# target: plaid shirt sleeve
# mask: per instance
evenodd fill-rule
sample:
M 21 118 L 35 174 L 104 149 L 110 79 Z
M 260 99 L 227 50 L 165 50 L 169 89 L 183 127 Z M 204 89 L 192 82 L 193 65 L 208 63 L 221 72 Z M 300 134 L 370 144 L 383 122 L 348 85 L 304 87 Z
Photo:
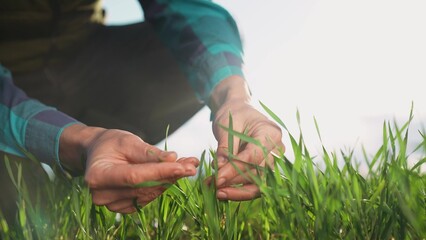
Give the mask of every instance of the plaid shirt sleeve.
M 238 75 L 243 76 L 242 69 L 242 46 L 237 26 L 235 22 L 228 12 L 221 7 L 207 0 L 140 0 L 145 14 L 145 19 L 153 25 L 162 40 L 175 56 L 200 100 L 208 102 L 211 92 L 220 81 L 232 75 Z M 68 116 L 29 97 L 13 84 L 12 77 L 7 69 L 0 65 L 0 151 L 19 156 L 25 156 L 26 153 L 30 153 L 39 160 L 48 164 L 59 163 L 59 138 L 65 127 L 79 122 Z
M 52 166 L 55 162 L 59 163 L 59 159 L 58 155 L 59 149 L 59 138 L 64 128 L 78 121 L 56 110 L 55 108 L 49 107 L 35 100 L 30 98 L 20 89 L 13 84 L 11 73 L 0 64 L 0 151 L 19 156 L 25 157 L 27 153 L 31 153 L 35 158 Z
M 222 80 L 230 76 L 235 75 L 243 76 L 242 69 L 242 57 L 243 51 L 239 33 L 235 21 L 225 9 L 207 0 L 140 0 L 144 11 L 146 21 L 152 24 L 162 40 L 171 51 L 178 61 L 181 67 L 200 100 L 208 102 L 211 93 L 215 86 Z

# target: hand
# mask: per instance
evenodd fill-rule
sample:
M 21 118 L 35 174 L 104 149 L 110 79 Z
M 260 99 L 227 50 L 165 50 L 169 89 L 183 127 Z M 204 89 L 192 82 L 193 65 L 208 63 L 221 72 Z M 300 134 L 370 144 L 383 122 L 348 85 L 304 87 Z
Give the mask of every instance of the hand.
M 154 146 L 148 144 L 138 137 L 128 132 L 119 130 L 92 129 L 93 131 L 82 125 L 77 126 L 73 125 L 64 130 L 64 143 L 73 141 L 66 141 L 67 130 L 78 130 L 72 132 L 83 133 L 79 135 L 90 135 L 82 144 L 82 148 L 87 155 L 85 178 L 92 194 L 93 202 L 97 205 L 104 205 L 111 211 L 123 213 L 131 213 L 135 211 L 134 203 L 144 206 L 162 194 L 167 189 L 166 185 L 173 183 L 180 178 L 195 175 L 198 162 L 197 158 L 182 158 L 176 161 L 177 157 L 176 153 L 162 151 Z M 164 183 L 164 185 L 151 186 L 136 188 L 135 184 L 148 183 Z M 66 152 L 66 148 L 62 151 L 66 159 L 70 159 Z M 83 130 L 77 131 L 83 127 Z M 88 134 L 89 130 L 92 134 Z
M 264 167 L 273 164 L 273 157 L 270 152 L 280 153 L 284 151 L 284 146 L 282 142 L 282 135 L 281 130 L 276 124 L 269 120 L 249 103 L 250 99 L 248 90 L 243 79 L 237 77 L 236 79 L 228 79 L 219 85 L 212 96 L 218 99 L 224 99 L 217 105 L 213 125 L 213 132 L 218 142 L 217 154 L 218 170 L 216 186 L 218 188 L 217 197 L 223 200 L 249 200 L 257 197 L 261 194 L 258 188 L 250 178 L 251 174 L 257 175 L 256 166 Z M 228 136 L 228 132 L 220 126 L 229 127 L 229 114 L 231 114 L 233 121 L 233 130 L 237 132 L 244 133 L 248 136 L 257 140 L 264 148 L 264 149 L 251 143 L 242 143 L 239 138 L 234 137 L 233 142 L 233 149 L 229 150 Z M 230 162 L 228 158 L 230 150 L 236 157 Z M 237 184 L 241 184 L 244 186 L 234 187 L 230 186 Z

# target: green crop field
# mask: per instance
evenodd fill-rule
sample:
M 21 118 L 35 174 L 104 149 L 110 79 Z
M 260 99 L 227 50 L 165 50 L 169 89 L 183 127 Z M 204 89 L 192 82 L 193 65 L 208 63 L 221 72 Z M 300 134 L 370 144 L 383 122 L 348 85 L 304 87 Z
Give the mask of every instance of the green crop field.
M 17 203 L 19 207 L 15 222 L 8 222 L 0 216 L 0 239 L 7 239 L 426 239 L 426 175 L 421 169 L 426 161 L 426 134 L 419 130 L 422 140 L 413 150 L 408 148 L 408 131 L 412 114 L 406 124 L 399 126 L 395 123 L 385 121 L 383 125 L 383 145 L 374 153 L 365 153 L 363 159 L 368 167 L 367 172 L 362 174 L 354 162 L 354 149 L 330 152 L 324 147 L 321 155 L 312 156 L 304 142 L 302 134 L 294 136 L 287 131 L 290 141 L 286 143 L 288 149 L 292 149 L 291 157 L 283 153 L 275 155 L 275 169 L 258 167 L 258 172 L 262 177 L 250 176 L 261 189 L 262 197 L 251 201 L 241 202 L 219 201 L 215 198 L 215 189 L 204 184 L 204 179 L 215 173 L 214 168 L 209 163 L 215 156 L 214 152 L 206 152 L 202 154 L 198 177 L 188 179 L 182 179 L 172 186 L 158 199 L 131 215 L 121 215 L 108 211 L 105 207 L 93 206 L 90 194 L 81 178 L 70 179 L 57 177 L 40 190 L 37 200 L 29 200 L 27 186 L 20 175 L 20 165 L 10 160 L 5 160 L 18 191 L 19 199 Z M 257 144 L 256 140 L 234 131 L 231 124 L 227 129 L 231 137 L 236 136 L 247 142 Z M 270 116 L 286 130 L 284 123 L 273 113 L 265 107 Z M 408 164 L 408 158 L 416 158 L 412 164 Z M 320 128 L 316 125 L 320 139 Z

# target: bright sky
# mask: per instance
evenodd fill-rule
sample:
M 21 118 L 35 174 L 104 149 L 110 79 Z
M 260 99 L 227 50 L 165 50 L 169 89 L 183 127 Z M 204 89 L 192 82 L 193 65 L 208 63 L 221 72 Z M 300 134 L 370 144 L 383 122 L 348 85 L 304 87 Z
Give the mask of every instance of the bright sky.
M 382 121 L 395 119 L 401 123 L 408 118 L 412 100 L 414 104 L 414 122 L 412 126 L 412 144 L 416 144 L 419 140 L 417 129 L 421 129 L 426 121 L 426 1 L 422 0 L 362 0 L 352 1 L 330 0 L 299 0 L 295 1 L 273 0 L 221 0 L 216 2 L 226 7 L 236 19 L 244 40 L 245 52 L 245 72 L 253 94 L 254 103 L 259 107 L 258 100 L 262 101 L 281 117 L 292 133 L 297 134 L 296 112 L 299 108 L 302 121 L 302 128 L 309 149 L 319 150 L 321 146 L 316 133 L 313 119 L 314 115 L 319 123 L 325 146 L 330 150 L 338 150 L 345 147 L 359 147 L 362 142 L 370 154 L 378 149 L 382 135 Z M 197 156 L 204 150 L 216 146 L 211 130 L 209 119 L 209 110 L 205 108 L 168 139 L 168 145 L 182 156 L 190 155 Z M 107 0 L 105 4 L 109 23 L 121 24 L 136 21 L 142 17 L 136 0 L 119 1 Z M 289 145 L 288 137 L 284 137 L 284 144 Z

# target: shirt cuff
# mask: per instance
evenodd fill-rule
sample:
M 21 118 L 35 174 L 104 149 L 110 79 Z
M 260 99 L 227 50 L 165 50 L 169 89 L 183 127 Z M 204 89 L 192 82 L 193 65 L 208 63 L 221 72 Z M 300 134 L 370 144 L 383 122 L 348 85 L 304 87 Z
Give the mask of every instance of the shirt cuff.
M 207 52 L 203 54 L 203 56 L 198 58 L 193 67 L 191 72 L 189 72 L 190 79 L 191 85 L 195 87 L 195 91 L 198 98 L 205 103 L 208 103 L 211 94 L 214 88 L 223 80 L 231 76 L 237 75 L 244 78 L 242 70 L 242 60 L 241 56 L 237 55 L 232 52 L 219 52 L 212 55 L 210 52 Z
M 25 131 L 25 148 L 38 160 L 52 166 L 56 163 L 63 171 L 59 158 L 59 141 L 61 134 L 65 128 L 73 124 L 79 123 L 78 121 L 55 109 L 49 109 L 40 112 L 31 117 L 28 121 Z

